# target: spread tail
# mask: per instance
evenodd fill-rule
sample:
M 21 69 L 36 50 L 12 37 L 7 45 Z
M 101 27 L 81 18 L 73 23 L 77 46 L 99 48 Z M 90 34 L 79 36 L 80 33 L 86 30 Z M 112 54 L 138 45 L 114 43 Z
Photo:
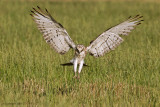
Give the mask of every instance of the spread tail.
M 72 66 L 74 64 L 72 63 L 63 63 L 65 64 L 61 64 L 59 65 L 66 66 Z M 83 66 L 90 67 L 88 65 L 84 64 L 83 65 Z

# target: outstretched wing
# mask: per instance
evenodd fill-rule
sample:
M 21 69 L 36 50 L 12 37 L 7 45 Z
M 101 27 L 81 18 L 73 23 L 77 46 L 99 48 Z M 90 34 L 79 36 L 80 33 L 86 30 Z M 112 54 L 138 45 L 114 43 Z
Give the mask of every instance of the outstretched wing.
M 76 46 L 70 37 L 67 32 L 61 24 L 57 22 L 56 21 L 50 14 L 47 10 L 47 8 L 45 12 L 41 10 L 41 8 L 37 6 L 38 9 L 33 8 L 33 11 L 30 12 L 32 12 L 31 17 L 32 15 L 33 19 L 36 23 L 38 28 L 41 32 L 42 33 L 44 38 L 48 44 L 56 50 L 56 52 L 61 53 L 59 54 L 64 54 L 71 48 L 75 49 L 75 45 Z
M 90 46 L 87 47 L 87 51 L 93 56 L 97 57 L 102 56 L 106 53 L 110 51 L 115 49 L 118 45 L 123 42 L 123 39 L 119 36 L 122 35 L 128 35 L 131 30 L 134 29 L 135 26 L 141 24 L 141 21 L 144 21 L 140 19 L 144 16 L 136 15 L 138 16 L 136 16 L 132 18 L 130 17 L 125 21 L 119 24 L 118 25 L 107 30 L 100 35 L 93 41 L 91 42 Z

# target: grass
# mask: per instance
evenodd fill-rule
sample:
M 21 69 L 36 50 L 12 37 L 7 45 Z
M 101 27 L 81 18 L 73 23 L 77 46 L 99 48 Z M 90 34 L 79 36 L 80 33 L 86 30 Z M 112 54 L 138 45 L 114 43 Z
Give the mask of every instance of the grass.
M 17 0 L 15 1 L 6 1 L 2 0 L 0 3 L 0 61 L 0 106 L 55 106 L 59 107 L 64 106 L 140 106 L 160 106 L 160 38 L 160 8 L 158 3 L 128 2 L 64 2 L 33 2 L 25 1 L 21 2 Z M 144 16 L 144 22 L 134 30 L 127 37 L 123 37 L 125 41 L 117 48 L 103 57 L 97 59 L 88 55 L 85 60 L 90 67 L 83 68 L 80 80 L 76 80 L 72 78 L 74 75 L 72 67 L 63 67 L 59 64 L 67 62 L 73 57 L 73 51 L 71 50 L 66 54 L 62 56 L 53 51 L 45 42 L 41 34 L 37 29 L 35 23 L 32 21 L 29 10 L 38 5 L 43 8 L 47 8 L 55 19 L 63 25 L 67 30 L 74 42 L 88 46 L 90 41 L 95 38 L 108 28 L 119 23 L 131 15 L 140 14 Z

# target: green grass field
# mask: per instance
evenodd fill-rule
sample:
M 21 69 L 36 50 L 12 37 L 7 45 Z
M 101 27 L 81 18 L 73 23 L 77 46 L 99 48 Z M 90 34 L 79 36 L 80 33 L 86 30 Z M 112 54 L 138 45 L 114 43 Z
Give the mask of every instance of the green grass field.
M 2 0 L 0 2 L 0 106 L 49 106 L 66 107 L 71 106 L 75 107 L 80 106 L 107 107 L 111 106 L 128 107 L 132 106 L 136 107 L 141 106 L 145 107 L 148 106 L 160 106 L 160 3 L 148 2 L 110 2 L 112 1 L 105 2 L 39 2 L 37 1 L 33 2 L 21 1 L 16 0 L 13 2 L 12 0 L 8 1 Z M 92 40 L 108 28 L 123 21 L 131 15 L 132 16 L 139 14 L 144 15 L 144 22 L 135 28 L 129 36 L 123 37 L 125 41 L 117 48 L 103 57 L 97 59 L 91 56 L 87 55 L 85 62 L 91 67 L 84 67 L 82 71 L 80 80 L 73 79 L 74 73 L 72 67 L 63 67 L 59 65 L 62 63 L 68 62 L 73 56 L 74 51 L 71 50 L 63 56 L 58 54 L 50 48 L 48 44 L 46 44 L 41 34 L 38 30 L 30 15 L 30 9 L 38 5 L 42 8 L 47 8 L 54 18 L 64 26 L 75 43 L 83 44 L 88 47 L 90 41 Z

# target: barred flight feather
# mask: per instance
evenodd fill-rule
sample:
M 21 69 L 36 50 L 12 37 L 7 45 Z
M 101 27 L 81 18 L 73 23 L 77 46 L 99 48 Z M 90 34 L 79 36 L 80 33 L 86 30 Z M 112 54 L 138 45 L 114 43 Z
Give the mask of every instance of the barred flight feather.
M 61 53 L 59 54 L 64 54 L 69 51 L 70 48 L 73 48 L 74 49 L 76 45 L 74 43 L 70 37 L 67 32 L 61 24 L 57 22 L 56 21 L 50 14 L 47 10 L 46 8 L 46 12 L 42 11 L 42 9 L 41 8 L 37 6 L 38 9 L 33 8 L 33 11 L 30 12 L 32 12 L 31 17 L 32 15 L 33 19 L 36 23 L 38 28 L 43 35 L 43 36 L 46 41 L 52 48 L 56 50 L 56 52 Z
M 144 16 L 136 15 L 136 16 L 132 18 L 131 16 L 130 18 L 125 21 L 121 23 L 116 26 L 112 27 L 104 32 L 100 35 L 94 40 L 91 41 L 89 46 L 87 47 L 87 51 L 93 56 L 98 57 L 102 56 L 106 53 L 111 51 L 112 50 L 113 50 L 123 42 L 123 39 L 119 36 L 122 35 L 127 36 L 131 31 L 132 29 L 133 31 L 134 27 L 142 23 L 140 22 L 144 20 L 142 20 L 140 19 Z

